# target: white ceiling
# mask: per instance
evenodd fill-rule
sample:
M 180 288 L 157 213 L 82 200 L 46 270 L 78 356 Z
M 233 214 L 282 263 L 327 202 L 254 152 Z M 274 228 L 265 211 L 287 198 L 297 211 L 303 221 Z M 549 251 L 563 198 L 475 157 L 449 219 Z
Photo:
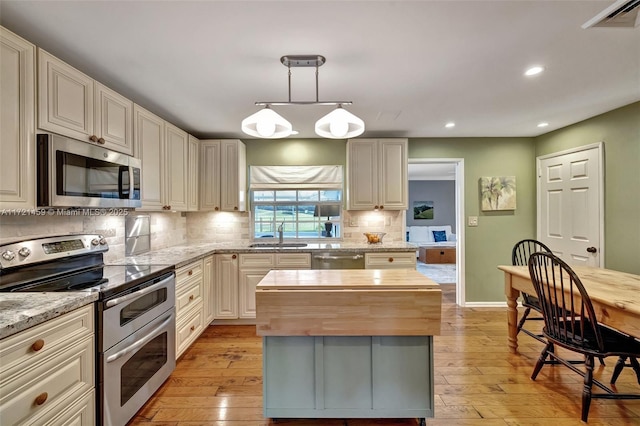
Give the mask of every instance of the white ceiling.
M 602 28 L 581 29 L 581 25 L 610 5 L 612 1 L 245 1 L 21 1 L 1 0 L 0 7 L 1 24 L 180 127 L 198 137 L 247 138 L 240 130 L 240 120 L 258 110 L 255 101 L 287 101 L 287 70 L 278 60 L 285 54 L 322 54 L 328 60 L 319 71 L 319 100 L 347 100 L 355 103 L 346 108 L 366 121 L 365 137 L 416 137 L 535 136 L 640 100 L 640 29 Z M 315 137 L 313 123 L 333 108 L 328 106 L 282 106 L 273 108 L 292 122 L 300 137 Z M 292 73 L 292 101 L 315 100 L 314 68 L 293 68 Z M 546 67 L 545 73 L 533 78 L 523 77 L 524 70 L 535 63 Z M 456 121 L 456 128 L 445 129 L 445 122 Z M 546 129 L 536 127 L 541 120 L 550 123 Z

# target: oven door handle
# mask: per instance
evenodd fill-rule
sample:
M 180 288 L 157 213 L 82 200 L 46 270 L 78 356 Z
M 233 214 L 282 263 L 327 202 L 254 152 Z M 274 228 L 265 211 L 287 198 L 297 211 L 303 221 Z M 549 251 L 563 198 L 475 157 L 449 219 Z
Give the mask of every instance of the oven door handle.
M 132 352 L 136 351 L 156 337 L 157 333 L 167 326 L 172 320 L 173 312 L 172 310 L 167 318 L 157 327 L 151 331 L 144 337 L 135 342 L 131 345 L 127 347 L 108 357 L 107 356 L 106 362 L 109 363 L 113 362 Z
M 169 281 L 173 280 L 173 274 L 165 279 L 157 283 L 130 294 L 120 297 L 109 300 L 106 303 L 106 309 L 128 301 L 132 300 L 149 293 L 154 291 L 166 285 Z

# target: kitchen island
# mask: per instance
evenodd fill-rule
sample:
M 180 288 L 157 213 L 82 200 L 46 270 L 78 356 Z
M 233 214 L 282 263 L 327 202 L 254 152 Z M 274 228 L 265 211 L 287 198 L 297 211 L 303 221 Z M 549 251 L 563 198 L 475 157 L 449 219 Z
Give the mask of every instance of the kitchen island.
M 262 279 L 256 288 L 257 334 L 263 337 L 263 366 L 264 416 L 271 418 L 419 418 L 434 417 L 433 336 L 440 334 L 441 308 L 441 290 L 437 284 L 412 269 L 375 270 L 272 270 Z

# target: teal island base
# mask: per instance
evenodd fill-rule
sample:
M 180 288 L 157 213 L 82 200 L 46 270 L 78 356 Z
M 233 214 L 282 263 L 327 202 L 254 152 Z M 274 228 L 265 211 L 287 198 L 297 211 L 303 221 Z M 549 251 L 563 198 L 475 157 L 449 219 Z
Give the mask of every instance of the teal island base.
M 424 419 L 434 417 L 433 344 L 433 336 L 263 336 L 263 366 L 264 416 L 270 418 L 417 418 L 424 424 Z

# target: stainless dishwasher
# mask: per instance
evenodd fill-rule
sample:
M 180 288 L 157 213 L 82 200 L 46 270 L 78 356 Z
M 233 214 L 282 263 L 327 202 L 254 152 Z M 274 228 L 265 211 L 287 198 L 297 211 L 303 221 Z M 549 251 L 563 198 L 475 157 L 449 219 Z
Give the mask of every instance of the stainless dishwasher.
M 324 252 L 312 253 L 311 269 L 365 269 L 364 253 L 346 253 Z

